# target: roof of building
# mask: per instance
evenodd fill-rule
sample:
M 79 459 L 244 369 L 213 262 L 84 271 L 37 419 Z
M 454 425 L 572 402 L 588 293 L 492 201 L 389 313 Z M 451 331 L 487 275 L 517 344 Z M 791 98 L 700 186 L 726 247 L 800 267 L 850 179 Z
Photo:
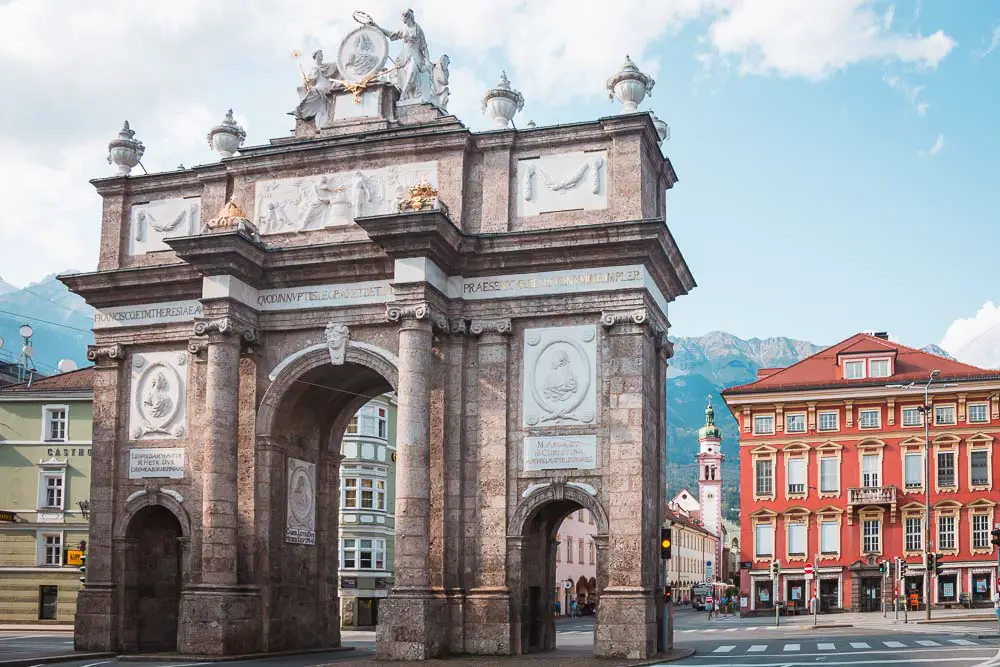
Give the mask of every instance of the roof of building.
M 754 382 L 736 386 L 723 390 L 723 396 L 784 391 L 798 389 L 840 388 L 847 386 L 867 387 L 898 383 L 926 381 L 933 369 L 940 371 L 935 381 L 947 381 L 1000 380 L 1000 370 L 987 370 L 919 350 L 863 333 L 859 333 L 788 367 L 770 373 Z M 851 354 L 874 353 L 895 356 L 893 374 L 889 377 L 857 379 L 843 379 L 838 357 Z
M 21 395 L 36 393 L 42 394 L 57 392 L 71 392 L 92 391 L 94 377 L 93 366 L 46 377 L 35 379 L 29 382 L 0 387 L 0 397 L 7 395 Z
M 673 524 L 678 524 L 702 533 L 710 537 L 718 539 L 716 535 L 707 530 L 704 526 L 697 523 L 692 519 L 672 510 L 668 507 L 664 508 L 665 516 L 665 520 L 669 521 Z

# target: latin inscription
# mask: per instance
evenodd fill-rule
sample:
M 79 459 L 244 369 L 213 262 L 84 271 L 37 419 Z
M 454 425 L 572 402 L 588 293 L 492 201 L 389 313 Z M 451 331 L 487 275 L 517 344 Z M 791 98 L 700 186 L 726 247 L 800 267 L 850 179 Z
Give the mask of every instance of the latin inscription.
M 373 282 L 328 286 L 312 286 L 301 288 L 278 289 L 262 291 L 257 298 L 257 304 L 261 311 L 289 310 L 322 306 L 334 307 L 387 302 L 391 300 L 392 292 L 389 280 Z
M 580 435 L 574 436 L 540 437 L 526 437 L 524 441 L 524 455 L 523 470 L 528 471 L 537 471 L 559 469 L 573 469 L 592 470 L 597 468 L 597 448 L 595 435 Z
M 562 287 L 592 286 L 591 289 L 606 289 L 610 286 L 617 286 L 623 283 L 632 283 L 637 287 L 642 287 L 642 276 L 639 270 L 629 270 L 613 271 L 599 270 L 593 272 L 564 275 L 519 277 L 504 279 L 466 279 L 463 284 L 463 295 L 473 295 L 494 292 L 534 290 L 545 290 Z
M 149 449 L 133 449 L 129 451 L 129 469 L 128 473 L 129 479 L 152 478 L 163 478 L 182 479 L 184 475 L 185 452 L 183 448 L 153 448 Z
M 191 321 L 202 313 L 201 304 L 197 301 L 184 301 L 182 302 L 169 302 L 110 308 L 96 311 L 94 315 L 94 329 L 103 329 L 130 326 L 140 326 Z

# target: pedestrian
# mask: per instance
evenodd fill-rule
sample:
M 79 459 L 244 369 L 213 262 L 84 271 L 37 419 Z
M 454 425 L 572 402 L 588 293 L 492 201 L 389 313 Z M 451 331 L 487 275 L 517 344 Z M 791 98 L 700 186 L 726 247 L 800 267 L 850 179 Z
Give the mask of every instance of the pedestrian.
M 997 618 L 998 628 L 1000 628 L 1000 592 L 995 592 L 992 597 L 994 608 L 995 614 Z
M 712 599 L 708 599 L 706 605 L 708 609 L 708 621 L 712 620 L 715 607 L 715 603 Z
M 570 618 L 576 618 L 578 614 L 578 605 L 576 600 L 571 600 L 570 605 Z

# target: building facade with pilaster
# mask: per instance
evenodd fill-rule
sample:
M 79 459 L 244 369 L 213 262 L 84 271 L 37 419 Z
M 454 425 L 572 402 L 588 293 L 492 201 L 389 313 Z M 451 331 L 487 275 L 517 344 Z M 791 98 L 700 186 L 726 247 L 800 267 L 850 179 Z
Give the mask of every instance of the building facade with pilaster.
M 741 426 L 741 561 L 752 562 L 752 568 L 741 570 L 741 588 L 749 594 L 749 611 L 772 609 L 776 599 L 792 606 L 805 606 L 814 591 L 803 575 L 806 563 L 814 564 L 822 610 L 878 611 L 884 602 L 901 597 L 913 609 L 926 605 L 924 554 L 926 541 L 939 557 L 939 567 L 930 574 L 932 606 L 988 606 L 996 586 L 997 552 L 989 536 L 998 516 L 994 488 L 1000 469 L 995 450 L 1000 432 L 1000 372 L 976 367 L 893 343 L 887 335 L 862 332 L 785 369 L 760 369 L 756 382 L 724 390 L 723 397 Z M 893 571 L 883 582 L 878 563 L 892 563 L 897 556 L 906 562 L 905 576 L 899 581 Z M 776 587 L 768 571 L 775 560 L 782 568 Z

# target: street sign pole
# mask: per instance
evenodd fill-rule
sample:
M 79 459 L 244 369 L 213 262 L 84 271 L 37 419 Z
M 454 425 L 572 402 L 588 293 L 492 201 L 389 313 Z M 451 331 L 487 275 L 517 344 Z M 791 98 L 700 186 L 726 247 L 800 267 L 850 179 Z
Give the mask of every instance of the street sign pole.
M 818 577 L 815 576 L 813 564 L 807 564 L 805 570 L 807 578 L 813 578 L 813 598 L 812 602 L 813 606 L 813 622 L 814 628 L 818 623 L 818 612 L 820 601 L 820 590 Z M 817 565 L 819 561 L 819 554 L 816 552 L 814 560 Z

